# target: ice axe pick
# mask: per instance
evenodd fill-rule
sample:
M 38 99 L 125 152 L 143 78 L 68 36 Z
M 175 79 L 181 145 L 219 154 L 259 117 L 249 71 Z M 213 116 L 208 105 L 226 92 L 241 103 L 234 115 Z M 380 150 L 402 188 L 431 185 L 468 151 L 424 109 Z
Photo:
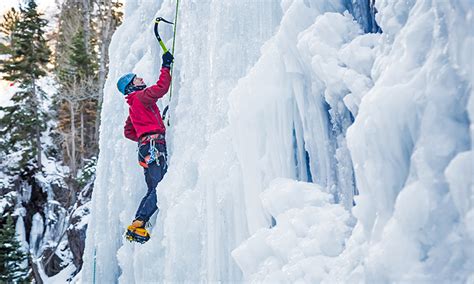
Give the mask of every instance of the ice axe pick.
M 157 39 L 164 53 L 168 52 L 168 50 L 161 38 L 158 31 L 158 26 L 160 22 L 165 22 L 165 23 L 173 25 L 175 23 L 165 20 L 165 19 L 161 17 L 157 17 L 155 20 L 154 30 L 155 36 Z

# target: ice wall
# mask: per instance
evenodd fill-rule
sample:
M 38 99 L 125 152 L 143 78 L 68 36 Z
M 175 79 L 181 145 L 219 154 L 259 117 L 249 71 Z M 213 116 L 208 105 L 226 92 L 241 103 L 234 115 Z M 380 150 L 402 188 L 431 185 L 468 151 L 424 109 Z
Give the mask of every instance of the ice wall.
M 467 105 L 472 92 L 472 55 L 473 31 L 468 28 L 472 23 L 472 1 L 408 1 L 402 4 L 389 1 L 377 1 L 376 6 L 380 13 L 377 18 L 384 32 L 381 48 L 372 70 L 375 85 L 362 99 L 358 116 L 348 133 L 348 142 L 356 173 L 357 186 L 361 194 L 356 200 L 358 204 L 353 211 L 363 229 L 370 247 L 363 261 L 366 281 L 448 281 L 463 282 L 471 275 L 474 255 L 472 234 L 469 229 L 472 225 L 473 191 L 472 182 L 472 159 L 468 165 L 466 157 L 472 148 L 472 141 L 469 134 L 469 121 Z M 459 166 L 456 162 L 463 163 L 465 172 L 471 167 L 471 175 L 457 173 L 457 182 L 453 181 L 452 169 Z M 459 206 L 459 199 L 467 200 L 465 204 Z
M 377 11 L 375 7 L 375 0 L 346 0 L 345 2 L 348 10 L 353 16 L 356 21 L 360 24 L 365 33 L 374 33 L 381 32 L 381 30 L 375 19 L 375 14 L 376 16 Z
M 255 177 L 249 183 L 248 191 L 255 203 L 263 204 L 264 210 L 275 218 L 276 227 L 270 229 L 260 226 L 254 234 L 232 253 L 244 273 L 246 280 L 272 283 L 276 282 L 291 283 L 298 282 L 317 283 L 328 277 L 331 266 L 342 252 L 354 225 L 349 214 L 355 191 L 351 158 L 346 143 L 345 134 L 358 110 L 358 106 L 362 97 L 373 85 L 370 73 L 375 57 L 375 46 L 381 36 L 377 34 L 364 34 L 360 26 L 346 10 L 345 2 L 294 1 L 287 4 L 279 31 L 265 45 L 262 56 L 251 71 L 241 80 L 231 94 L 230 122 L 238 130 L 243 129 L 256 135 L 238 139 L 235 147 L 240 155 L 239 160 L 250 166 L 243 178 Z M 289 138 L 293 128 L 297 153 L 306 152 L 308 158 L 310 180 L 297 172 L 301 155 L 295 155 L 294 160 L 286 161 L 282 158 L 292 158 Z M 320 197 L 305 198 L 293 203 L 291 193 L 305 196 L 303 188 L 326 192 Z M 299 182 L 281 182 L 278 177 L 314 182 L 321 187 Z M 248 115 L 242 119 L 238 114 L 243 105 Z M 290 168 L 283 171 L 271 172 L 286 165 Z M 276 113 L 286 118 L 277 120 L 273 118 Z M 267 139 L 268 133 L 272 133 L 278 139 Z M 249 151 L 257 155 L 244 156 Z M 258 90 L 255 95 L 251 90 Z
M 122 132 L 128 108 L 114 85 L 123 72 L 137 72 L 151 85 L 159 73 L 161 52 L 152 34 L 152 21 L 157 15 L 173 20 L 175 1 L 142 1 L 126 2 L 124 23 L 115 34 L 111 46 L 111 67 L 106 85 L 101 128 L 100 154 L 81 278 L 84 283 L 198 282 L 247 280 L 275 282 L 378 282 L 451 280 L 462 282 L 470 276 L 469 267 L 473 267 L 473 214 L 472 151 L 474 103 L 471 97 L 473 76 L 470 60 L 473 34 L 467 27 L 472 26 L 472 10 L 468 1 L 376 1 L 377 19 L 383 34 L 366 34 L 371 20 L 363 17 L 374 6 L 363 1 L 217 1 L 181 1 L 175 56 L 174 89 L 171 104 L 171 125 L 168 129 L 169 171 L 158 187 L 160 213 L 152 221 L 152 239 L 144 245 L 125 243 L 122 235 L 145 191 L 143 175 L 136 161 L 136 145 L 124 138 Z M 171 38 L 171 26 L 159 26 L 164 39 Z
M 136 208 L 146 189 L 143 176 L 136 160 L 136 144 L 123 138 L 123 124 L 128 111 L 126 104 L 115 88 L 116 81 L 123 73 L 133 71 L 144 77 L 146 82 L 153 83 L 159 73 L 161 52 L 152 32 L 154 16 L 160 16 L 173 20 L 175 1 L 135 1 L 126 3 L 124 24 L 117 31 L 111 44 L 111 67 L 105 90 L 97 179 L 92 199 L 91 216 L 86 243 L 82 281 L 89 283 L 94 280 L 106 283 L 119 281 L 125 283 L 159 281 L 239 280 L 243 276 L 229 253 L 248 235 L 246 208 L 242 191 L 241 167 L 232 148 L 232 133 L 227 126 L 228 94 L 239 78 L 245 75 L 259 57 L 262 44 L 273 34 L 280 21 L 281 13 L 280 3 L 273 1 L 181 1 L 176 43 L 173 99 L 171 103 L 171 126 L 167 133 L 169 156 L 168 174 L 158 187 L 160 213 L 157 219 L 152 219 L 151 241 L 144 245 L 125 243 L 122 235 L 127 225 L 132 221 Z M 164 25 L 159 27 L 164 39 L 170 39 L 171 28 Z M 261 213 L 254 218 L 267 220 Z
M 232 253 L 245 275 L 245 279 L 258 282 L 359 282 L 380 283 L 403 282 L 452 282 L 461 283 L 472 281 L 473 249 L 473 197 L 472 121 L 472 61 L 470 53 L 473 41 L 473 33 L 468 27 L 472 25 L 473 10 L 468 1 L 449 2 L 445 1 L 376 1 L 377 19 L 383 31 L 380 35 L 358 34 L 356 26 L 340 14 L 326 13 L 316 18 L 314 24 L 299 34 L 298 48 L 307 65 L 306 74 L 311 74 L 312 90 L 318 90 L 305 96 L 321 93 L 331 107 L 330 114 L 340 106 L 349 109 L 356 120 L 347 130 L 347 145 L 355 170 L 355 181 L 360 195 L 355 197 L 356 206 L 351 210 L 358 223 L 352 227 L 342 213 L 329 215 L 331 202 L 321 203 L 279 204 L 276 197 L 269 203 L 269 197 L 291 189 L 296 192 L 299 185 L 278 183 L 269 187 L 261 197 L 265 210 L 276 214 L 276 225 L 273 229 L 262 228 Z M 328 223 L 341 230 L 334 239 L 343 242 L 342 249 L 335 243 L 329 253 L 324 241 L 335 232 L 328 229 L 325 234 L 319 230 Z M 346 232 L 348 225 L 351 231 L 344 240 L 337 239 Z M 305 210 L 311 210 L 314 215 L 301 214 Z M 245 80 L 253 81 L 250 72 Z M 285 237 L 294 241 L 284 243 Z

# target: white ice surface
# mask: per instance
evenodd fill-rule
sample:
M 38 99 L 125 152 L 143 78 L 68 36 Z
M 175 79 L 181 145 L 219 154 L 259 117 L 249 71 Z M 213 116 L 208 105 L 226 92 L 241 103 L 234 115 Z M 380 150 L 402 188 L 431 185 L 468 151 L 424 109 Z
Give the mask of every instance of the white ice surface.
M 137 72 L 151 85 L 159 74 L 161 52 L 152 35 L 152 20 L 156 16 L 173 19 L 175 1 L 141 1 L 126 2 L 124 22 L 112 39 L 110 73 L 106 84 L 101 129 L 100 151 L 81 281 L 89 284 L 94 278 L 103 283 L 192 282 L 253 280 L 259 282 L 394 282 L 473 281 L 473 220 L 472 151 L 474 104 L 472 97 L 472 1 L 376 1 L 378 22 L 383 34 L 366 34 L 345 10 L 344 1 L 181 1 L 176 43 L 173 95 L 171 102 L 171 125 L 168 129 L 169 171 L 157 188 L 160 213 L 152 219 L 151 240 L 143 245 L 125 243 L 122 236 L 145 192 L 143 174 L 136 161 L 136 145 L 124 138 L 122 133 L 128 107 L 114 85 L 123 72 Z M 162 25 L 159 29 L 170 47 L 171 27 Z M 357 188 L 359 192 L 352 209 L 353 195 Z M 159 104 L 160 110 L 168 100 L 166 96 Z

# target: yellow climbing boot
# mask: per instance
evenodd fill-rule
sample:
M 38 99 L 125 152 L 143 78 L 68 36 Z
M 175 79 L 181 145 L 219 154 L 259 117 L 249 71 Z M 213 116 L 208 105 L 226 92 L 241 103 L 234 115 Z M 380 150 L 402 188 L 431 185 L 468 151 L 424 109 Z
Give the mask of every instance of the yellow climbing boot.
M 133 221 L 132 225 L 128 226 L 126 233 L 126 236 L 125 236 L 128 241 L 133 242 L 144 243 L 150 239 L 150 235 L 148 231 L 144 228 L 144 222 L 140 220 L 137 220 Z

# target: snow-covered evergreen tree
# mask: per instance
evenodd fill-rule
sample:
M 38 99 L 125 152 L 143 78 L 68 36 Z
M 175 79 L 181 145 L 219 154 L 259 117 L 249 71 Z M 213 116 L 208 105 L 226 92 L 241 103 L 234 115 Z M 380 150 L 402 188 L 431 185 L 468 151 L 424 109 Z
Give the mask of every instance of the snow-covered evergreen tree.
M 23 265 L 28 260 L 26 254 L 23 250 L 19 241 L 18 241 L 12 216 L 7 214 L 6 218 L 1 218 L 5 220 L 0 226 L 0 283 L 19 283 L 26 282 L 29 276 L 29 269 Z
M 7 57 L 0 61 L 1 66 L 0 71 L 3 75 L 3 79 L 16 83 L 19 89 L 12 98 L 13 105 L 0 108 L 3 113 L 0 123 L 0 133 L 2 137 L 0 148 L 3 152 L 10 154 L 9 170 L 11 175 L 21 175 L 23 179 L 31 179 L 37 171 L 41 171 L 42 165 L 42 153 L 43 147 L 41 141 L 42 132 L 46 129 L 47 113 L 41 108 L 45 93 L 38 84 L 40 78 L 46 75 L 47 64 L 51 53 L 45 37 L 45 28 L 47 22 L 38 11 L 35 1 L 31 0 L 26 7 L 21 7 L 17 18 L 12 18 L 2 24 L 7 37 Z M 14 12 L 9 15 L 13 16 Z

